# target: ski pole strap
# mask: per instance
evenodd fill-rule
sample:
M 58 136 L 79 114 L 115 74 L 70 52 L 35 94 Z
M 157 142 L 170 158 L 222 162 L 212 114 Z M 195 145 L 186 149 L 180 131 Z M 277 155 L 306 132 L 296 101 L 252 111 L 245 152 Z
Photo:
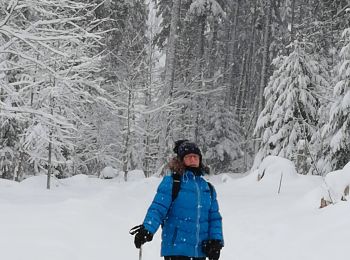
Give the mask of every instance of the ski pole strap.
M 142 224 L 137 226 L 136 226 L 130 229 L 129 234 L 132 235 L 136 235 L 134 234 L 138 233 L 142 226 Z

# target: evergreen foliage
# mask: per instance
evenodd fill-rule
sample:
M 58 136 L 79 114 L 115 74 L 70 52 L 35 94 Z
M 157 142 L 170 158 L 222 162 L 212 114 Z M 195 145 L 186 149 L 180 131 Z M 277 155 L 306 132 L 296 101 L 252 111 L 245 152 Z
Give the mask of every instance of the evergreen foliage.
M 334 99 L 330 111 L 329 120 L 324 129 L 324 134 L 330 136 L 329 150 L 330 153 L 329 160 L 333 168 L 340 169 L 344 167 L 350 160 L 350 87 L 350 28 L 344 30 L 342 36 L 344 45 L 340 52 L 340 60 L 337 66 L 334 90 L 333 95 Z
M 275 59 L 273 63 L 276 68 L 265 90 L 266 104 L 258 119 L 255 131 L 257 133 L 261 132 L 262 140 L 261 147 L 259 152 L 263 158 L 269 155 L 277 155 L 304 164 L 298 161 L 308 159 L 308 144 L 313 136 L 319 119 L 318 111 L 320 106 L 320 102 L 318 96 L 320 89 L 327 88 L 329 84 L 326 71 L 318 62 L 305 52 L 305 47 L 298 42 L 293 43 L 293 51 L 287 56 L 282 56 Z M 303 156 L 300 160 L 300 155 Z

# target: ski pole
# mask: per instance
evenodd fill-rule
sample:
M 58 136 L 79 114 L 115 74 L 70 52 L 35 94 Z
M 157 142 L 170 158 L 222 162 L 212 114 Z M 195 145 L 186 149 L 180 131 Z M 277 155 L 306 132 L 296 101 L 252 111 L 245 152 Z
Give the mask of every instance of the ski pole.
M 141 244 L 139 251 L 139 260 L 142 260 L 142 246 Z
M 142 226 L 143 225 L 139 225 L 134 227 L 129 231 L 129 234 L 134 235 L 139 232 L 140 229 Z M 139 260 L 142 260 L 142 244 L 139 249 Z

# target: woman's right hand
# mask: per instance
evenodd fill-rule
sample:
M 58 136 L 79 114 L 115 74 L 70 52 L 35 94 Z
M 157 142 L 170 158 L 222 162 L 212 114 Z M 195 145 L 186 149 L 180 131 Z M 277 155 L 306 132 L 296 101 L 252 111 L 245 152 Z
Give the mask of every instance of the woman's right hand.
M 140 248 L 143 244 L 147 242 L 152 241 L 153 237 L 153 234 L 148 231 L 142 224 L 131 229 L 130 234 L 134 235 L 135 233 L 134 243 L 136 248 Z

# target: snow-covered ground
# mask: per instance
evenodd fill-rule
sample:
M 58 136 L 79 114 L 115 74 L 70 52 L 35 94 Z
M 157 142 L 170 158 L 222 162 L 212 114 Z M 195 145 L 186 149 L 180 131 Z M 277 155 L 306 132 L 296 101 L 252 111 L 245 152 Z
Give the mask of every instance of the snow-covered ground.
M 127 184 L 119 179 L 103 180 L 80 175 L 65 180 L 53 180 L 52 191 L 45 190 L 45 176 L 32 177 L 20 183 L 0 179 L 0 258 L 6 260 L 138 260 L 138 253 L 133 244 L 133 237 L 128 234 L 130 228 L 141 223 L 161 179 L 154 177 L 146 179 L 135 178 Z M 210 181 L 215 185 L 223 217 L 225 244 L 222 254 L 221 260 L 327 260 L 332 259 L 336 260 L 349 259 L 350 203 L 341 201 L 334 205 L 319 210 L 320 196 L 320 188 L 323 184 L 322 178 L 314 176 L 299 176 L 290 171 L 283 175 L 279 195 L 278 191 L 281 178 L 281 168 L 271 168 L 273 174 L 267 172 L 260 182 L 256 181 L 256 172 L 242 178 L 234 178 L 228 174 L 212 177 Z M 152 241 L 143 247 L 143 260 L 160 259 L 160 229 Z

